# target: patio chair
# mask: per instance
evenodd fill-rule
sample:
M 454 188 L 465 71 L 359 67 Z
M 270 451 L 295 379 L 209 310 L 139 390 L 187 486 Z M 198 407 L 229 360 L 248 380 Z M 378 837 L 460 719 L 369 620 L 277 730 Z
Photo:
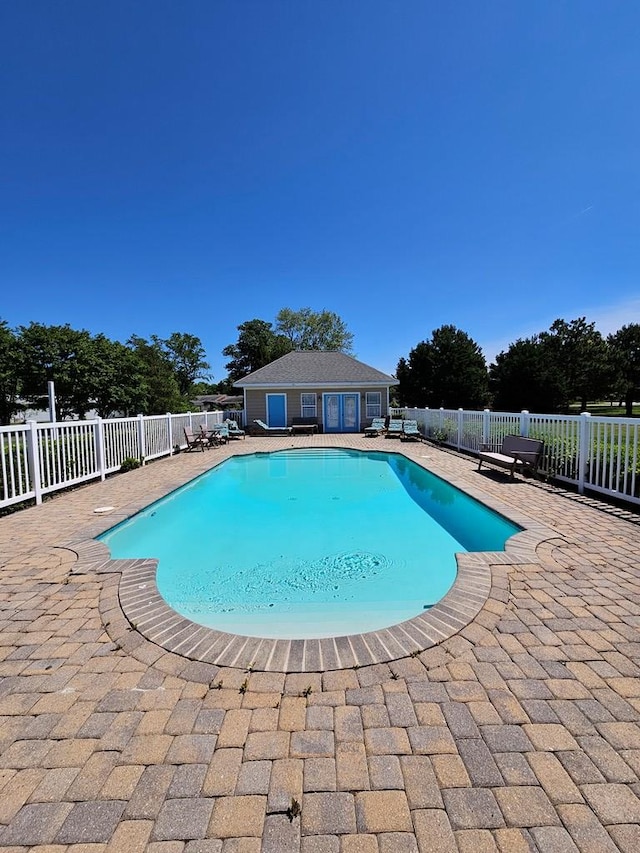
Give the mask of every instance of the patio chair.
M 228 431 L 228 436 L 231 438 L 240 438 L 244 439 L 246 436 L 245 430 L 241 429 L 238 425 L 236 421 L 231 419 L 227 419 L 224 423 L 226 424 Z
M 269 426 L 260 419 L 254 419 L 253 423 L 257 425 L 262 434 L 271 435 L 291 435 L 293 431 L 291 427 L 273 427 Z
M 191 431 L 184 428 L 184 434 L 187 447 L 184 449 L 188 452 L 195 450 L 199 450 L 203 452 L 207 443 L 206 437 L 201 434 L 196 434 Z
M 422 436 L 419 430 L 418 425 L 416 420 L 403 420 L 402 435 L 402 439 L 417 440 L 421 440 Z
M 208 447 L 218 446 L 224 443 L 228 443 L 229 437 L 229 431 L 226 423 L 214 424 L 210 430 L 206 431 L 203 430 L 203 437 L 206 441 Z
M 385 428 L 385 419 L 381 417 L 373 418 L 372 423 L 364 429 L 365 436 L 374 437 L 379 436 L 381 432 L 384 432 Z
M 403 423 L 402 419 L 390 419 L 387 428 L 385 436 L 386 438 L 395 437 L 401 437 L 403 433 Z

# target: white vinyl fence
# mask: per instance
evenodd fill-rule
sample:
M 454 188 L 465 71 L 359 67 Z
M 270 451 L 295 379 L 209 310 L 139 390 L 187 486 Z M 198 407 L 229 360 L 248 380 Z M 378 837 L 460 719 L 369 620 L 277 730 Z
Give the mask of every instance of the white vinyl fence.
M 392 414 L 417 421 L 421 432 L 427 438 L 463 451 L 478 453 L 482 444 L 498 450 L 504 435 L 515 434 L 544 440 L 544 450 L 539 472 L 552 479 L 576 485 L 581 494 L 587 489 L 640 505 L 640 419 L 631 418 L 597 417 L 586 413 L 579 415 L 556 415 L 483 411 L 403 408 L 390 410 Z
M 173 454 L 175 447 L 185 447 L 184 430 L 198 430 L 201 425 L 208 428 L 228 417 L 243 423 L 243 411 L 199 413 L 52 423 L 30 422 L 26 425 L 0 427 L 0 508 L 29 500 L 41 503 L 42 495 L 118 471 L 126 458 L 133 458 L 143 462 Z M 544 440 L 544 453 L 539 471 L 550 478 L 576 485 L 581 494 L 586 489 L 640 505 L 640 419 L 597 417 L 586 414 L 574 416 L 442 409 L 391 409 L 392 414 L 417 421 L 421 432 L 427 438 L 462 451 L 477 453 L 483 444 L 497 449 L 505 435 L 514 433 Z
M 33 499 L 39 504 L 47 493 L 93 479 L 104 479 L 106 475 L 119 470 L 124 460 L 130 458 L 144 462 L 172 454 L 176 447 L 186 447 L 184 431 L 210 427 L 228 417 L 230 412 L 209 412 L 107 419 L 51 423 L 30 421 L 26 425 L 6 426 L 0 427 L 0 508 Z M 237 420 L 240 413 L 235 412 L 231 415 Z

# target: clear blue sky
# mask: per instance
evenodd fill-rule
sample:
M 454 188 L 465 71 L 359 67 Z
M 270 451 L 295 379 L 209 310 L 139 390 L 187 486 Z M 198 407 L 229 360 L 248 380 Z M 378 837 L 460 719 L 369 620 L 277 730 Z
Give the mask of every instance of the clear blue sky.
M 217 381 L 225 376 L 221 348 L 237 339 L 236 325 L 253 317 L 271 321 L 282 306 L 337 311 L 354 334 L 356 356 L 381 369 L 394 372 L 398 359 L 445 322 L 470 333 L 490 359 L 511 341 L 547 328 L 554 319 L 585 315 L 605 333 L 640 319 L 640 5 L 629 2 L 435 2 L 404 0 L 201 0 L 67 0 L 0 3 L 0 314 L 12 327 L 34 321 L 89 329 L 123 341 L 129 336 L 189 332 L 202 338 Z

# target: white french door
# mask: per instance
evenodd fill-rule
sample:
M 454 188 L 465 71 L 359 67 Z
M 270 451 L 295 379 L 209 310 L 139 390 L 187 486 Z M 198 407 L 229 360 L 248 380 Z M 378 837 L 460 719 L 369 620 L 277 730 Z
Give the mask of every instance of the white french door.
M 324 394 L 323 419 L 324 432 L 358 432 L 360 427 L 359 408 L 359 393 Z

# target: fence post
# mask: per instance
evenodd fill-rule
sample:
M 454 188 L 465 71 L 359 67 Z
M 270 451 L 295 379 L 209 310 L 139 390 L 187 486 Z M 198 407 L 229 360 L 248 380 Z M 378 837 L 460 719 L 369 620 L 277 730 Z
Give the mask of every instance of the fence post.
M 588 412 L 581 413 L 579 440 L 578 467 L 578 490 L 580 494 L 584 493 L 587 463 L 590 453 L 590 420 L 591 414 Z
M 166 414 L 167 422 L 167 437 L 168 445 L 167 449 L 168 455 L 172 455 L 174 446 L 173 441 L 172 422 L 172 418 L 171 413 L 167 412 Z
M 482 445 L 489 445 L 490 431 L 490 411 L 487 407 L 483 410 L 482 433 Z
M 528 410 L 522 410 L 520 417 L 520 435 L 524 437 L 528 437 L 529 433 L 529 429 L 530 419 Z
M 443 429 L 444 418 L 443 415 L 444 410 L 443 407 L 440 407 L 439 414 L 439 430 L 442 431 Z
M 103 421 L 101 417 L 97 417 L 95 423 L 95 428 L 94 432 L 95 438 L 95 443 L 96 463 L 101 481 L 104 481 L 106 477 L 105 468 L 104 426 Z
M 464 412 L 463 408 L 458 408 L 457 427 L 457 449 L 460 450 L 462 445 L 463 422 L 463 418 Z
M 138 414 L 138 440 L 139 458 L 143 466 L 145 464 L 146 450 L 145 430 L 144 417 L 142 414 Z
M 37 422 L 33 420 L 28 421 L 29 430 L 27 433 L 27 457 L 32 481 L 34 489 L 36 504 L 42 504 L 42 489 L 38 447 L 38 441 Z
M 188 412 L 189 424 L 189 431 L 192 432 L 193 432 L 193 417 L 191 412 Z

